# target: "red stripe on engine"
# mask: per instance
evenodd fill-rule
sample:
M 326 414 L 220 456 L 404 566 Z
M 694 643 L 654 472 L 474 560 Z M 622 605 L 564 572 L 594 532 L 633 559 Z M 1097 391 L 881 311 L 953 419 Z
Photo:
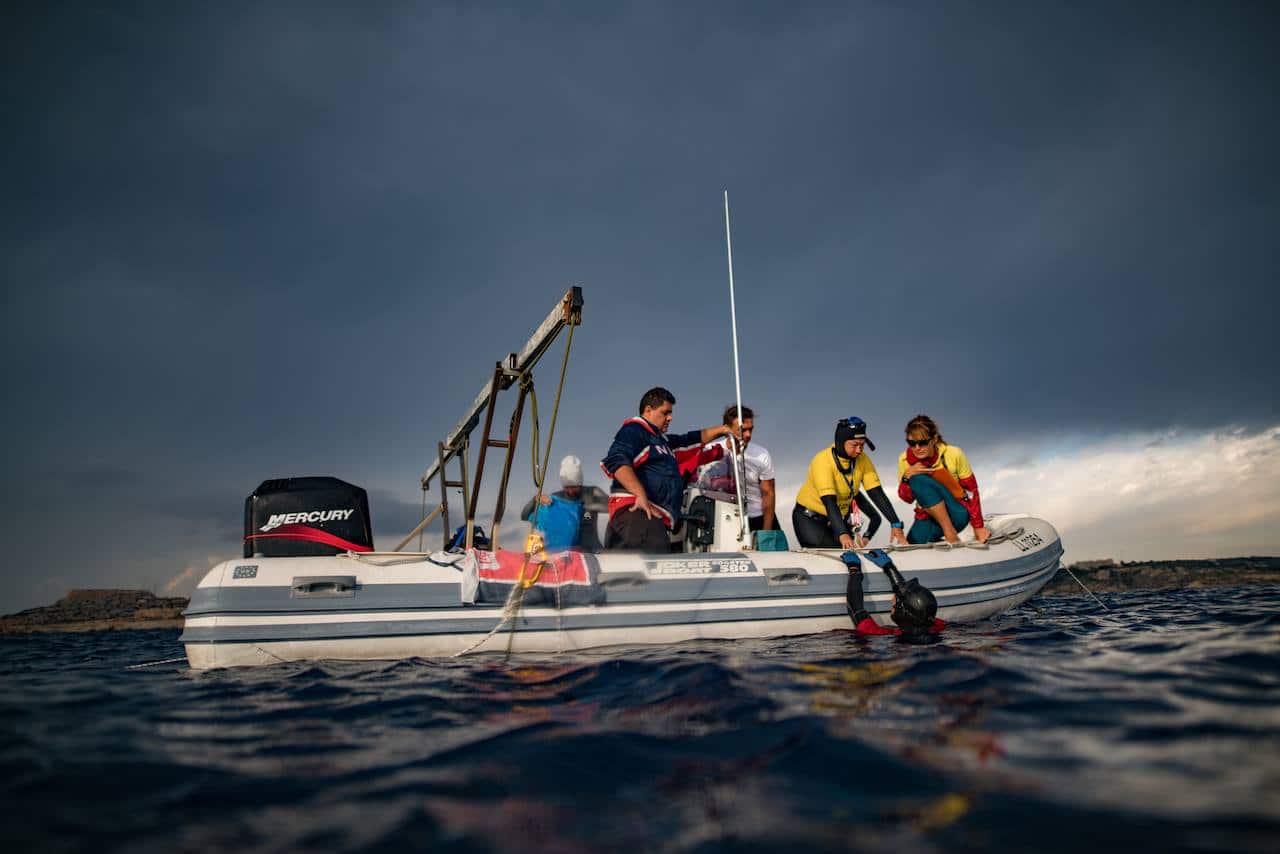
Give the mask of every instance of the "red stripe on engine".
M 280 538 L 300 540 L 315 542 L 354 552 L 368 552 L 373 551 L 371 547 L 354 543 L 320 529 L 298 524 L 292 524 L 281 526 L 268 533 L 255 534 L 245 537 L 246 541 L 262 538 Z

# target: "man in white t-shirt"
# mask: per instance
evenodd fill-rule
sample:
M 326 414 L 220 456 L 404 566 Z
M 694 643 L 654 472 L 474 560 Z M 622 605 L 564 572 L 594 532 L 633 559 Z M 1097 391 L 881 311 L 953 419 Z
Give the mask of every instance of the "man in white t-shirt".
M 744 495 L 750 531 L 778 529 L 775 510 L 775 474 L 771 454 L 763 446 L 751 444 L 754 419 L 752 410 L 743 405 L 741 434 L 744 447 L 739 472 L 745 467 Z M 735 456 L 726 439 L 720 439 L 727 450 L 724 459 L 705 465 L 697 474 L 700 488 L 734 494 L 737 479 L 734 475 Z M 738 407 L 732 404 L 724 410 L 723 423 L 736 432 L 738 425 Z

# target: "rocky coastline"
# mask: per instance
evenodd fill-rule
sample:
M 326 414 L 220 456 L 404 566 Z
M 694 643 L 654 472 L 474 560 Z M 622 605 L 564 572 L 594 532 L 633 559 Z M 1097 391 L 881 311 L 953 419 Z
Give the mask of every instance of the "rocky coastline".
M 1258 584 L 1280 584 L 1280 557 L 1263 556 L 1200 560 L 1120 562 L 1101 560 L 1070 564 L 1060 570 L 1041 592 L 1045 595 L 1085 595 L 1080 585 L 1072 578 L 1072 574 L 1093 592 L 1119 592 L 1153 589 L 1222 587 Z
M 52 605 L 30 609 L 0 618 L 0 634 L 11 634 L 181 628 L 183 623 L 181 615 L 189 600 L 184 597 L 158 597 L 146 590 L 85 589 L 72 591 Z
M 1197 588 L 1259 584 L 1280 584 L 1280 557 L 1243 557 L 1226 559 L 1129 562 L 1101 560 L 1071 564 L 1059 571 L 1041 593 L 1048 595 L 1085 595 L 1067 569 L 1094 593 L 1173 588 Z M 161 629 L 182 628 L 182 613 L 188 602 L 186 597 L 158 597 L 146 590 L 88 589 L 72 591 L 53 605 L 30 609 L 0 618 L 0 635 L 61 632 Z

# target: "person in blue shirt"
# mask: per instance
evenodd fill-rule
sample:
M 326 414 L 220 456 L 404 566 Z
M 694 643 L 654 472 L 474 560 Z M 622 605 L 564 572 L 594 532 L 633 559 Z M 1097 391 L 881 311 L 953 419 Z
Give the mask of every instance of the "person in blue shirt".
M 598 514 L 607 508 L 605 492 L 595 485 L 583 487 L 582 462 L 577 456 L 569 455 L 562 460 L 559 471 L 562 489 L 549 496 L 541 494 L 530 499 L 521 511 L 521 520 L 532 521 L 536 505 L 549 506 L 553 498 L 582 504 L 582 513 L 577 536 L 569 547 L 592 553 L 600 551 L 601 547 L 597 523 Z

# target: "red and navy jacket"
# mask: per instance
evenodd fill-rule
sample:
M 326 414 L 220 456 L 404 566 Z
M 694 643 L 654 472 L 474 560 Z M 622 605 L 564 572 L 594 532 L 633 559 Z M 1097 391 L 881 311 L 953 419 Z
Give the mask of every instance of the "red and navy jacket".
M 637 416 L 624 421 L 600 466 L 612 482 L 609 504 L 610 515 L 634 504 L 635 497 L 613 477 L 623 464 L 632 467 L 652 506 L 660 513 L 667 528 L 674 529 L 679 522 L 684 488 L 684 479 L 681 472 L 682 463 L 698 460 L 702 451 L 701 430 L 680 434 L 664 434 L 642 417 Z

